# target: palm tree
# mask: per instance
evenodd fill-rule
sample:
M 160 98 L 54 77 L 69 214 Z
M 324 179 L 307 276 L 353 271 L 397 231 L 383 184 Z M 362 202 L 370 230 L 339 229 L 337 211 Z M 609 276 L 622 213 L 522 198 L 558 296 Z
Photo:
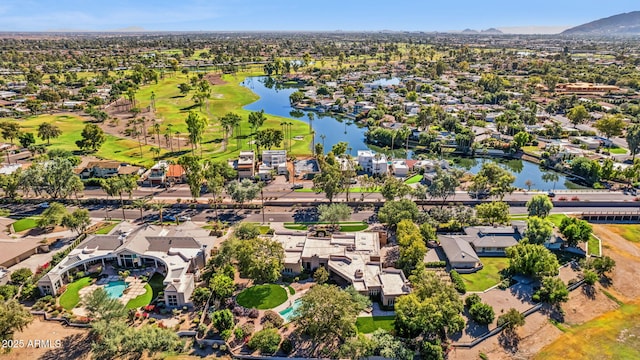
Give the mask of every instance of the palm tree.
M 156 161 L 159 160 L 159 156 L 161 151 L 160 147 L 152 147 L 151 150 L 155 155 Z
M 163 209 L 168 205 L 160 201 L 158 201 L 156 202 L 151 204 L 151 207 L 159 212 L 159 220 L 163 225 Z
M 138 208 L 140 212 L 140 219 L 143 219 L 143 211 L 148 208 L 150 199 L 148 198 L 142 197 L 144 198 L 139 198 L 133 201 L 132 204 L 135 208 Z
M 144 140 L 145 145 L 147 145 L 147 139 L 146 124 L 147 118 L 143 116 L 139 121 L 142 125 L 143 134 Z
M 180 145 L 180 137 L 181 133 L 178 131 L 176 131 L 175 134 L 177 138 L 178 152 L 181 152 Z
M 153 127 L 154 132 L 156 133 L 157 141 L 158 146 L 160 146 L 160 124 L 156 122 L 154 122 Z

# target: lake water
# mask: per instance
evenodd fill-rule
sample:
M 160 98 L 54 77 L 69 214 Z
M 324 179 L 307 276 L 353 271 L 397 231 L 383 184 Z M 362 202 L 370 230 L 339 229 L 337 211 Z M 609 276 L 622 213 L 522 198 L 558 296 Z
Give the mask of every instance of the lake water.
M 350 153 L 355 156 L 358 150 L 364 150 L 370 148 L 365 142 L 364 135 L 367 129 L 366 127 L 359 127 L 350 119 L 342 119 L 322 113 L 312 112 L 314 117 L 312 124 L 315 131 L 315 143 L 322 143 L 326 152 L 335 144 L 342 141 L 347 142 L 351 148 Z M 259 77 L 248 77 L 240 84 L 250 89 L 260 97 L 259 100 L 244 107 L 244 109 L 252 111 L 259 111 L 264 109 L 265 113 L 296 119 L 309 123 L 308 112 L 299 110 L 291 107 L 289 100 L 289 96 L 299 89 L 293 88 L 279 88 L 275 86 L 270 88 L 266 86 L 267 80 L 266 76 Z
M 533 163 L 516 159 L 506 159 L 502 160 L 486 158 L 477 159 L 471 158 L 452 158 L 453 162 L 455 166 L 463 169 L 475 175 L 480 169 L 482 165 L 485 161 L 492 161 L 497 163 L 502 167 L 510 171 L 516 178 L 514 186 L 518 188 L 527 189 L 526 181 L 530 179 L 533 184 L 531 187 L 532 190 L 538 190 L 547 191 L 555 189 L 561 190 L 583 188 L 583 187 L 568 180 L 566 176 L 560 173 L 544 169 Z M 554 174 L 558 177 L 554 184 L 553 180 L 542 178 L 546 174 Z

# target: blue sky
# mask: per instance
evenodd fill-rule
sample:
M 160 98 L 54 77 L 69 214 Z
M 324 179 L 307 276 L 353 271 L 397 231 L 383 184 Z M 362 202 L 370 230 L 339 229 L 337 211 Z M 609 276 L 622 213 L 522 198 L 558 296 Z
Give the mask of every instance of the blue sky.
M 466 28 L 483 29 L 494 27 L 552 26 L 574 26 L 606 16 L 640 9 L 639 0 L 543 0 L 531 1 L 507 0 L 331 0 L 310 1 L 300 0 L 72 0 L 0 0 L 0 31 L 30 31 L 75 30 L 98 31 L 137 27 L 152 31 L 313 30 L 388 30 L 433 31 L 461 30 Z

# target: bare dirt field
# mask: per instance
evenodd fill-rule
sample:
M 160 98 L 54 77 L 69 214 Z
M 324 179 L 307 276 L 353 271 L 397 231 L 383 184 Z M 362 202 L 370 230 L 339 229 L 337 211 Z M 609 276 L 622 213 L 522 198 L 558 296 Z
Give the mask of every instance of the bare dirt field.
M 39 317 L 35 317 L 33 322 L 21 332 L 14 335 L 14 340 L 23 341 L 19 348 L 12 349 L 10 353 L 0 356 L 4 359 L 13 359 L 17 360 L 32 359 L 58 360 L 85 359 L 89 359 L 90 342 L 88 339 L 88 329 L 64 326 L 55 321 L 45 321 Z M 35 341 L 40 341 L 40 347 Z
M 640 274 L 640 244 L 630 242 L 608 229 L 606 225 L 598 224 L 593 224 L 594 233 L 603 241 L 603 253 L 616 261 L 616 267 L 610 276 L 612 284 L 597 285 L 593 294 L 589 294 L 581 288 L 571 292 L 569 301 L 561 306 L 565 312 L 564 323 L 560 325 L 568 327 L 584 323 L 602 314 L 618 308 L 617 303 L 604 295 L 603 289 L 622 301 L 627 302 L 640 297 L 640 285 L 636 280 Z M 546 312 L 538 312 L 527 317 L 525 325 L 517 331 L 520 338 L 515 348 L 511 351 L 505 349 L 500 335 L 495 336 L 470 349 L 458 348 L 450 353 L 449 359 L 465 360 L 470 359 L 480 359 L 479 354 L 483 353 L 493 360 L 522 359 L 529 359 L 546 346 L 559 339 L 563 332 L 549 321 L 549 317 Z

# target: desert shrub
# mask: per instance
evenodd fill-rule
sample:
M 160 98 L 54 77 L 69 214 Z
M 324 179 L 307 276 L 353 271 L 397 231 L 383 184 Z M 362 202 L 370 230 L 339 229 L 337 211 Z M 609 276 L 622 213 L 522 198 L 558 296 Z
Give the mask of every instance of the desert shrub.
M 260 322 L 265 325 L 265 326 L 270 325 L 273 327 L 277 328 L 281 326 L 283 324 L 284 320 L 276 312 L 269 310 L 270 311 L 266 311 Z

